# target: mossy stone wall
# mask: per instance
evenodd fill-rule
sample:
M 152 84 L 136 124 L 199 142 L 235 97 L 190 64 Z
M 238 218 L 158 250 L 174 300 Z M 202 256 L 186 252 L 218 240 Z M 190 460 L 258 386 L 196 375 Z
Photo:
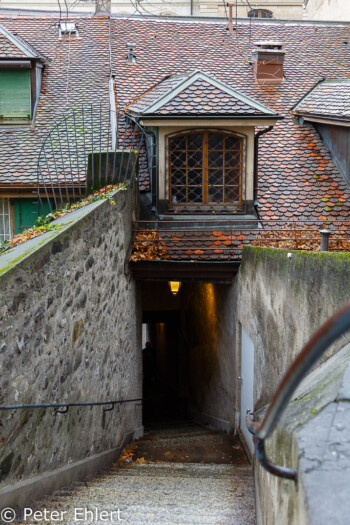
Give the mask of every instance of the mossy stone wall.
M 131 189 L 116 193 L 114 206 L 107 199 L 83 209 L 84 215 L 64 229 L 43 235 L 32 248 L 18 247 L 13 252 L 11 261 L 0 276 L 0 405 L 107 401 L 141 397 L 141 365 L 140 316 L 135 282 L 125 270 L 125 260 L 131 237 L 134 195 Z M 118 447 L 126 434 L 141 428 L 141 408 L 126 404 L 105 413 L 102 407 L 70 408 L 67 414 L 56 414 L 53 409 L 25 409 L 0 412 L 1 437 L 0 442 L 0 489 L 12 484 Z

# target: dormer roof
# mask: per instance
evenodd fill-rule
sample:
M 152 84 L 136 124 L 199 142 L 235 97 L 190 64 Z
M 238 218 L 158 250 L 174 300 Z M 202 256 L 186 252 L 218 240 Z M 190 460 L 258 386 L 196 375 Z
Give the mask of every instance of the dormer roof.
M 258 117 L 279 118 L 277 113 L 259 102 L 241 93 L 218 80 L 200 71 L 191 72 L 168 76 L 140 97 L 127 106 L 127 112 L 145 117 L 195 117 L 214 117 L 246 118 Z
M 350 121 L 350 79 L 346 78 L 337 79 L 325 79 L 320 82 L 305 96 L 299 101 L 293 109 L 293 113 L 297 116 L 301 116 L 308 121 L 308 117 L 321 118 L 329 120 Z
M 19 36 L 12 33 L 7 30 L 4 26 L 0 24 L 0 59 L 35 59 L 44 62 L 45 58 L 39 53 L 29 44 Z

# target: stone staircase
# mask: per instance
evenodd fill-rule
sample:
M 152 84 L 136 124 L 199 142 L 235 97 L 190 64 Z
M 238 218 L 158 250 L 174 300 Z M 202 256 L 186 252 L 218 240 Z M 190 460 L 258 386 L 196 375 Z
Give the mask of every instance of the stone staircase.
M 87 524 L 115 524 L 120 523 L 137 525 L 210 524 L 254 525 L 255 521 L 254 485 L 252 467 L 248 464 L 234 464 L 170 462 L 158 459 L 146 460 L 145 447 L 143 446 L 144 457 L 123 460 L 104 473 L 84 482 L 76 483 L 72 488 L 57 492 L 34 506 L 36 510 L 56 512 L 55 516 L 63 519 L 53 521 L 51 513 L 51 523 L 60 523 L 60 525 Z M 148 439 L 150 448 L 155 447 L 159 458 L 160 442 L 164 441 L 164 433 L 159 441 L 156 433 Z M 191 431 L 187 431 L 186 436 L 180 432 L 188 450 Z M 222 437 L 215 432 L 206 439 L 212 442 Z M 124 458 L 130 458 L 130 450 L 135 450 L 132 446 L 127 448 Z M 38 523 L 27 518 L 24 523 Z M 193 433 L 198 440 L 198 427 Z M 208 430 L 202 433 L 203 440 L 208 434 Z

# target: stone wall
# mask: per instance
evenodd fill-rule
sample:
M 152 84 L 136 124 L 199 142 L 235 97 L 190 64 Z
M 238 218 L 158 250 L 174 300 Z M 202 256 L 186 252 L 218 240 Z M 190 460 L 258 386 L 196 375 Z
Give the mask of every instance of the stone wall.
M 239 371 L 240 353 L 239 324 L 243 325 L 253 341 L 255 349 L 255 363 L 254 410 L 258 419 L 263 416 L 264 408 L 269 402 L 289 365 L 319 326 L 350 299 L 350 256 L 346 253 L 316 253 L 268 248 L 246 247 L 243 252 L 243 260 L 235 284 L 235 294 L 237 305 L 235 312 L 237 367 Z M 267 456 L 275 463 L 299 469 L 299 486 L 271 475 L 256 464 L 256 487 L 258 524 L 271 525 L 283 523 L 294 525 L 330 523 L 330 516 L 344 516 L 348 510 L 342 511 L 346 484 L 344 479 L 348 474 L 348 453 L 342 437 L 349 424 L 347 411 L 348 397 L 338 395 L 340 382 L 350 355 L 350 330 L 332 346 L 295 394 L 279 426 L 266 441 Z M 343 422 L 340 426 L 329 417 L 330 404 Z M 338 484 L 339 488 L 333 491 L 330 499 L 329 488 Z M 347 400 L 343 404 L 335 402 L 340 401 Z M 340 519 L 336 523 L 346 523 Z
M 252 247 L 246 247 L 243 252 L 243 259 L 235 285 L 237 300 L 237 324 L 242 323 L 255 345 L 255 396 L 256 408 L 260 408 L 269 402 L 285 371 L 302 348 L 319 326 L 350 299 L 350 258 L 348 254 L 324 252 L 320 253 Z M 335 344 L 326 355 L 324 360 L 344 345 L 344 339 Z M 237 349 L 239 354 L 239 331 L 237 331 Z M 238 363 L 241 356 L 237 355 Z
M 114 205 L 104 200 L 86 207 L 76 220 L 74 214 L 68 215 L 65 227 L 28 248 L 25 256 L 17 256 L 22 248 L 14 249 L 11 262 L 0 277 L 0 404 L 91 402 L 142 397 L 140 312 L 135 284 L 131 276 L 125 273 L 125 259 L 130 240 L 134 197 L 132 190 L 117 192 Z M 141 425 L 141 408 L 126 404 L 104 413 L 102 407 L 82 408 L 71 407 L 67 414 L 56 414 L 53 409 L 24 409 L 1 412 L 0 471 L 0 488 L 45 473 L 118 447 L 128 434 L 137 432 Z

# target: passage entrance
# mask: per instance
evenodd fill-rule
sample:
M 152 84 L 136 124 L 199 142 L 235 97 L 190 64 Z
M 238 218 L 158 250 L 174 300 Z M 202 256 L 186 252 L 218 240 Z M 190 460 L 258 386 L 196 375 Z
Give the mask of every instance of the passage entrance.
M 180 311 L 174 310 L 162 312 L 143 312 L 143 321 L 146 325 L 146 340 L 143 350 L 143 392 L 144 420 L 146 424 L 160 420 L 167 420 L 171 418 L 186 418 L 186 402 L 184 393 L 181 389 L 179 334 L 180 318 Z
M 143 347 L 143 364 L 144 412 L 146 427 L 148 419 L 190 418 L 195 421 L 207 424 L 230 433 L 235 431 L 236 387 L 236 376 L 234 343 L 235 339 L 233 317 L 232 313 L 233 287 L 229 285 L 197 282 L 183 282 L 179 292 L 175 296 L 171 293 L 168 282 L 145 282 L 141 286 L 143 314 L 143 323 L 147 325 L 147 334 L 144 338 Z

